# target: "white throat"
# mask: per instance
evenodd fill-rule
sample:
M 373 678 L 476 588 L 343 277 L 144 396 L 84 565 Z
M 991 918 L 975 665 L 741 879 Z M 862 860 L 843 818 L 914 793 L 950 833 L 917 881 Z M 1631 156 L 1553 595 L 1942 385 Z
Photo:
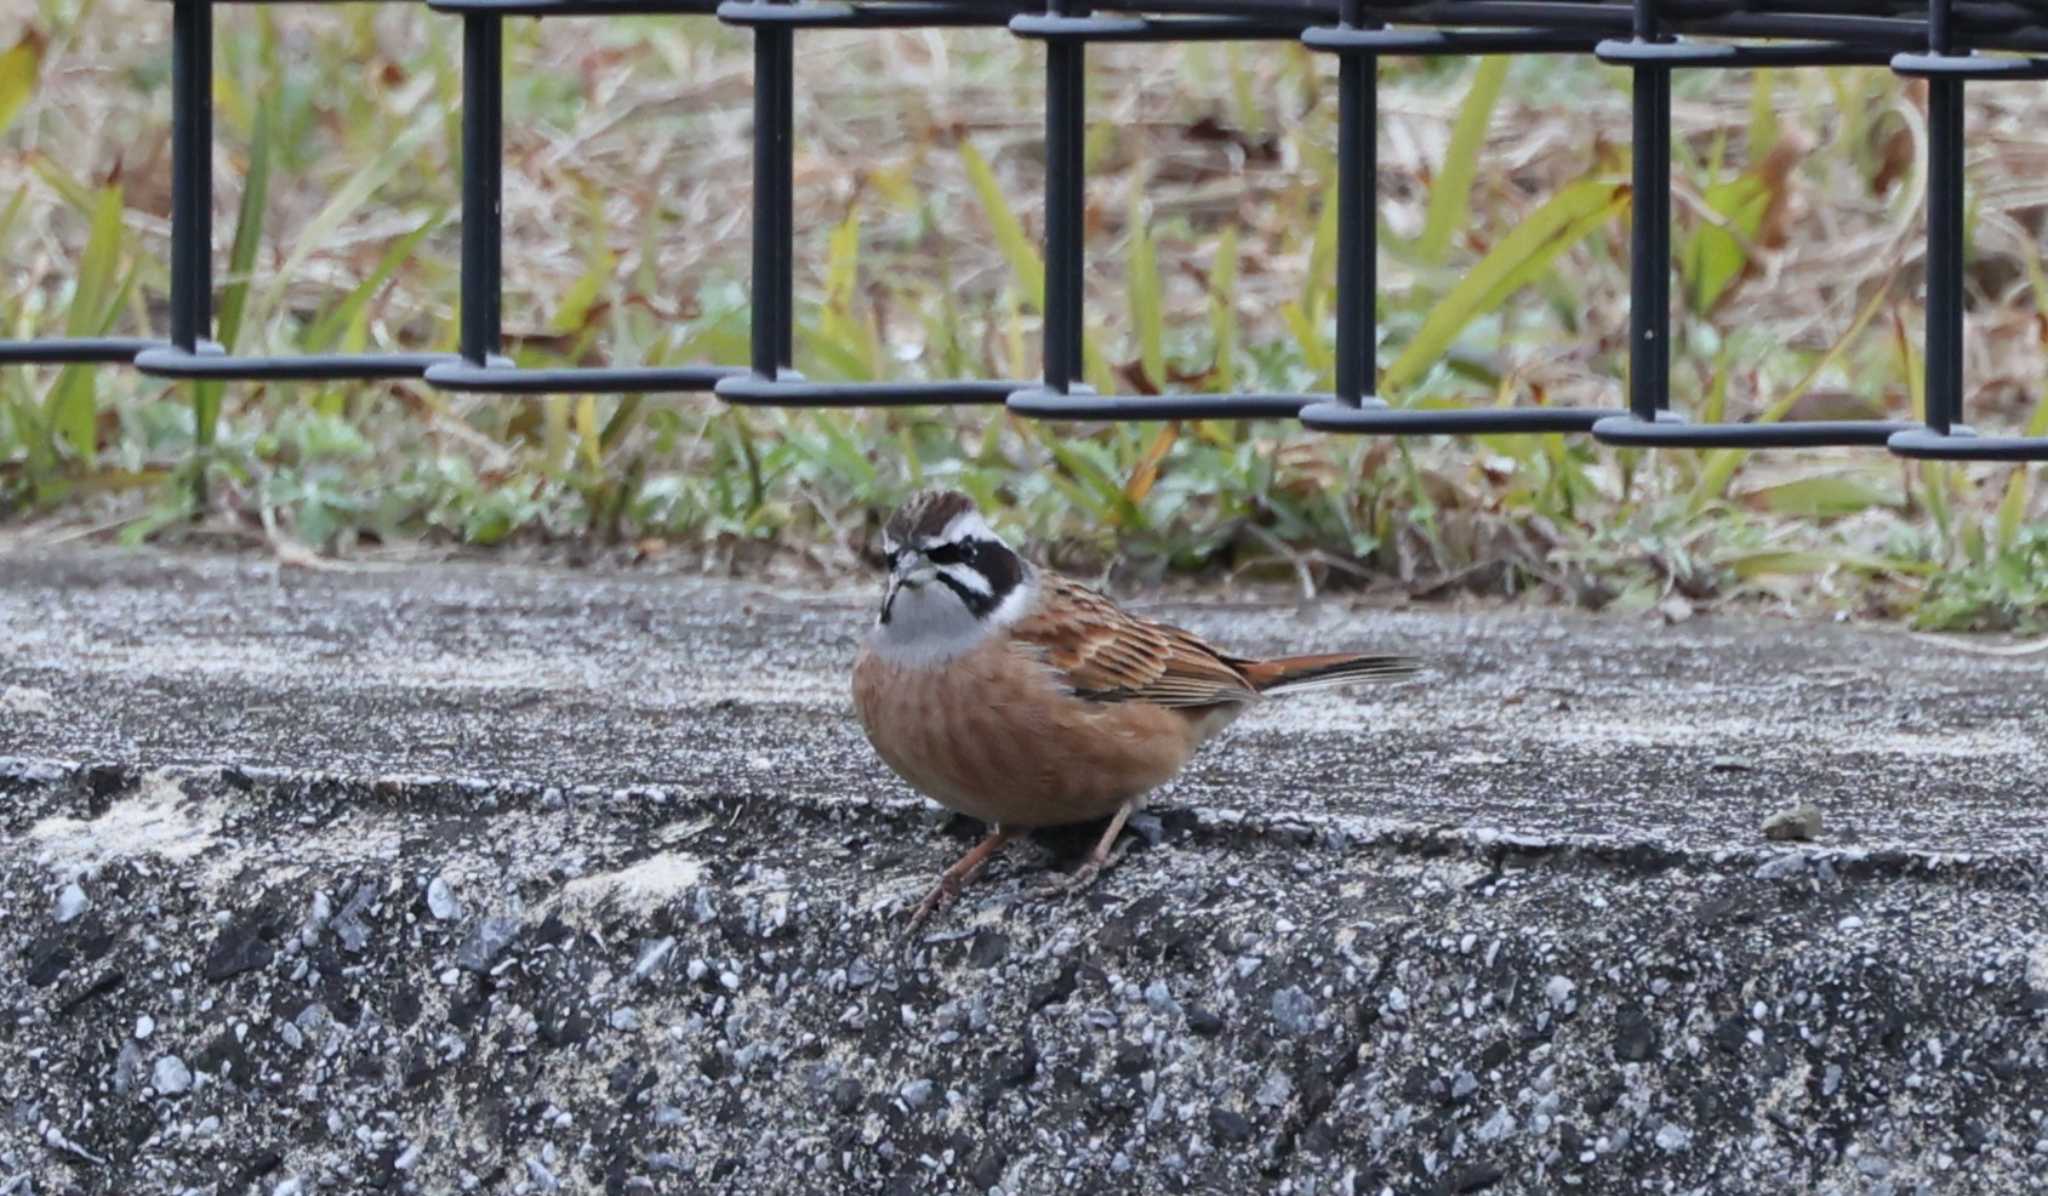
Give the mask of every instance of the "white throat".
M 868 636 L 873 652 L 890 664 L 905 667 L 931 667 L 948 661 L 981 646 L 988 638 L 1020 619 L 1036 599 L 1036 576 L 1028 571 L 1021 583 L 986 617 L 976 617 L 952 590 L 937 581 L 899 588 L 890 604 L 888 621 L 876 621 Z

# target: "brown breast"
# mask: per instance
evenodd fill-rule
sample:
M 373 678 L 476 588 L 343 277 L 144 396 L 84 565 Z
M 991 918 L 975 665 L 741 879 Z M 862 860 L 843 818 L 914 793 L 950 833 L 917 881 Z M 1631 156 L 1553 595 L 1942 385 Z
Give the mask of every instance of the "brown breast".
M 1155 788 L 1179 772 L 1201 741 L 1236 714 L 1237 707 L 1176 710 L 1141 702 L 1099 702 L 1075 698 L 1058 684 L 1052 669 L 996 636 L 968 653 L 931 667 L 893 665 L 865 648 L 854 670 L 853 695 L 858 717 L 881 758 L 916 789 L 944 805 L 983 820 L 1018 827 L 1059 825 L 1105 817 L 1127 800 Z

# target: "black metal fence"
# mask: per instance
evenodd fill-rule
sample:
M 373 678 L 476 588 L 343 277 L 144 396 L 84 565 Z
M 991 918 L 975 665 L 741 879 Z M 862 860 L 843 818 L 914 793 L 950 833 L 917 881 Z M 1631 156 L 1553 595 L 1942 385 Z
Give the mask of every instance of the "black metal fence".
M 1070 420 L 1295 417 L 1312 429 L 1377 435 L 1572 432 L 1623 445 L 1686 447 L 1881 446 L 1900 456 L 1957 460 L 2048 461 L 2048 438 L 1975 435 L 1963 411 L 1964 89 L 1970 81 L 2048 80 L 2048 36 L 2048 0 L 1466 0 L 1105 0 L 1092 6 L 1054 0 L 1045 8 L 1000 0 L 429 0 L 464 22 L 463 203 L 459 353 L 230 357 L 206 337 L 211 328 L 211 0 L 171 0 L 173 72 L 173 203 L 169 340 L 106 339 L 0 342 L 0 363 L 125 362 L 149 374 L 189 380 L 305 380 L 416 378 L 446 390 L 506 394 L 712 391 L 731 403 L 802 408 L 1001 403 L 1022 416 Z M 1925 421 L 1687 422 L 1669 410 L 1672 71 L 1875 64 L 1928 81 Z M 1625 407 L 1416 410 L 1391 407 L 1374 396 L 1376 73 L 1380 57 L 1589 53 L 1633 72 L 1633 184 L 1630 354 Z M 1103 395 L 1082 384 L 1085 79 L 1089 43 L 1294 39 L 1340 58 L 1338 277 L 1334 394 Z M 1046 200 L 1043 362 L 1039 379 L 838 383 L 809 381 L 793 372 L 793 42 L 802 30 L 998 25 L 1046 45 Z M 655 13 L 751 28 L 756 42 L 751 361 L 729 367 L 519 369 L 501 354 L 502 21 L 509 17 L 590 18 Z

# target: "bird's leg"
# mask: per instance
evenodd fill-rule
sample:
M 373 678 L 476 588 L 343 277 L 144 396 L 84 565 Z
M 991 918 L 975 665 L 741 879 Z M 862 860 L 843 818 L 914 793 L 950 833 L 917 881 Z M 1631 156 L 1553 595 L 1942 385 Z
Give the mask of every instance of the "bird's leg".
M 1016 831 L 997 825 L 977 844 L 947 870 L 919 905 L 905 929 L 904 936 L 909 938 L 932 913 L 956 896 L 965 883 L 973 877 L 992 855 L 1013 837 Z
M 1129 845 L 1125 844 L 1112 852 L 1112 848 L 1130 816 L 1139 808 L 1140 800 L 1132 799 L 1120 806 L 1089 856 L 1073 874 L 1055 879 L 1050 887 L 1056 891 L 1072 893 L 1085 889 L 1095 881 L 1102 871 L 1122 858 Z

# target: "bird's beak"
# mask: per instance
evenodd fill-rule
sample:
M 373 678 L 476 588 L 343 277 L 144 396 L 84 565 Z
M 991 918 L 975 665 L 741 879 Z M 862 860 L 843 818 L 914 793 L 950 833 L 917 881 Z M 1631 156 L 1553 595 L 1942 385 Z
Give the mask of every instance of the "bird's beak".
M 938 577 L 938 569 L 932 568 L 932 561 L 927 561 L 922 557 L 907 557 L 888 580 L 892 587 L 913 590 Z
M 907 552 L 890 577 L 890 588 L 917 588 L 934 580 L 938 570 L 922 555 Z

